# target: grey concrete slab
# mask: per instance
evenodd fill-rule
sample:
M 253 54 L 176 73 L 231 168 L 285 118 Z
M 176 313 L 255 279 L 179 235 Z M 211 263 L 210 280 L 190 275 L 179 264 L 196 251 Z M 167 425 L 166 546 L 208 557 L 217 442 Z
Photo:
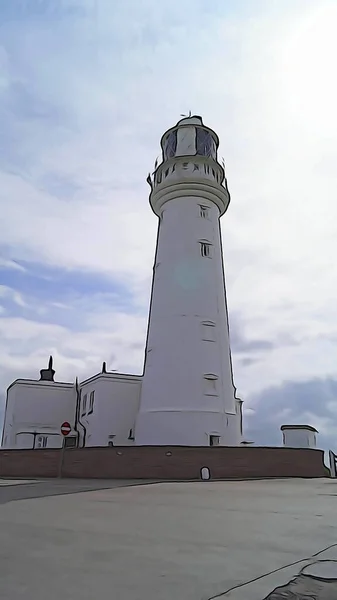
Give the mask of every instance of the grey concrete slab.
M 119 487 L 124 487 L 132 485 L 139 485 L 140 480 L 102 480 L 96 479 L 92 480 L 70 479 L 44 479 L 40 480 L 3 480 L 3 483 L 0 482 L 0 505 L 11 501 L 42 497 L 63 495 L 90 491 L 98 489 L 109 489 Z M 152 482 L 143 482 L 143 484 L 154 483 Z
M 283 480 L 276 481 L 168 483 L 123 487 L 10 502 L 0 507 L 1 544 L 0 549 L 0 599 L 5 600 L 35 599 L 44 600 L 104 598 L 123 600 L 168 600 L 176 597 L 186 600 L 205 600 L 216 596 L 238 600 L 261 600 L 275 588 L 275 581 L 267 576 L 276 570 L 283 570 L 297 562 L 302 564 L 314 554 L 337 543 L 337 482 L 332 480 Z M 258 577 L 267 581 L 267 586 L 256 587 Z
M 34 483 L 37 480 L 26 480 L 18 479 L 20 480 L 10 479 L 0 479 L 0 486 L 4 486 L 21 485 Z

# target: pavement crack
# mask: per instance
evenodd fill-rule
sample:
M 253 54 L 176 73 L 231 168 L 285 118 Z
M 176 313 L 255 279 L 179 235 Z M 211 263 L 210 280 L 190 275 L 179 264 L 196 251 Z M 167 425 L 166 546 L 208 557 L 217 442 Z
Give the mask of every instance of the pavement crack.
M 330 545 L 315 553 L 308 557 L 303 558 L 273 570 L 247 581 L 240 584 L 234 586 L 220 593 L 207 598 L 207 600 L 215 600 L 222 597 L 227 594 L 235 590 L 246 586 L 257 581 L 290 567 L 311 559 L 318 556 L 324 552 L 334 547 L 337 547 L 337 543 Z

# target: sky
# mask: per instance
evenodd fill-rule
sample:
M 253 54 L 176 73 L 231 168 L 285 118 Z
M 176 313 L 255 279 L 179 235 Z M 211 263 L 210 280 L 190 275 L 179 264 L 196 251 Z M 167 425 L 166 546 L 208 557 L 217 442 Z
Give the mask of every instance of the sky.
M 244 400 L 245 438 L 260 444 L 281 444 L 280 424 L 306 423 L 319 429 L 318 445 L 337 451 L 337 200 L 337 87 L 335 75 L 337 8 L 336 0 L 161 0 L 9 0 L 0 6 L 0 413 L 3 409 L 6 387 L 17 377 L 37 378 L 53 353 L 57 380 L 70 381 L 98 372 L 104 359 L 109 369 L 139 374 L 142 370 L 157 222 L 149 207 L 147 177 L 160 153 L 160 136 L 190 110 L 219 134 L 220 156 L 224 156 L 231 203 L 222 221 L 222 229 L 234 372 L 238 396 Z

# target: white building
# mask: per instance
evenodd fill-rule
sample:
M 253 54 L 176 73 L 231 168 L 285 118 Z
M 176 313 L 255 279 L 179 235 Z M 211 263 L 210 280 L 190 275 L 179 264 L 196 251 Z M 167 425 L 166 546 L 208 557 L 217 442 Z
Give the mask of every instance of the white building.
M 236 398 L 232 370 L 220 224 L 220 218 L 227 210 L 230 200 L 223 166 L 218 163 L 218 136 L 203 124 L 201 117 L 183 118 L 176 126 L 165 133 L 162 139 L 162 161 L 148 181 L 151 187 L 150 204 L 159 221 L 143 376 L 108 373 L 104 362 L 102 372 L 80 383 L 55 383 L 52 360 L 47 370 L 42 370 L 40 381 L 18 379 L 8 387 L 2 446 L 8 448 L 58 447 L 62 445 L 61 424 L 66 421 L 72 425 L 69 443 L 81 446 L 131 445 L 236 445 L 242 442 L 242 401 Z
M 317 443 L 316 434 L 319 432 L 314 427 L 307 425 L 282 425 L 280 429 L 281 429 L 283 436 L 283 445 L 287 447 L 300 448 L 315 448 Z

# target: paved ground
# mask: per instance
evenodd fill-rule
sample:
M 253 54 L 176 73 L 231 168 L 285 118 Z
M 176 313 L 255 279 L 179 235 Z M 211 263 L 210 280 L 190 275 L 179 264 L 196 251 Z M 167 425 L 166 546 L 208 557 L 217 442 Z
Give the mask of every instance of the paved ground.
M 22 480 L 8 480 L 0 479 L 0 505 L 11 501 L 52 496 L 64 495 L 103 489 L 109 489 L 134 485 L 139 485 L 139 480 L 99 480 L 63 479 Z M 148 482 L 142 480 L 142 485 L 146 485 Z
M 333 571 L 334 562 L 310 566 L 313 561 L 325 559 L 337 561 L 337 480 L 295 480 L 230 482 L 160 483 L 149 485 L 136 485 L 132 482 L 67 481 L 63 480 L 1 485 L 0 492 L 3 503 L 0 509 L 0 600 L 89 600 L 105 598 L 113 600 L 166 600 L 178 598 L 184 600 L 207 600 L 211 598 L 238 600 L 264 600 L 276 587 L 285 585 L 304 568 Z M 306 575 L 306 570 L 293 584 L 294 594 L 273 595 L 269 598 L 301 598 L 295 590 L 307 590 L 309 580 L 311 598 L 336 600 L 337 592 L 333 581 L 319 583 Z

